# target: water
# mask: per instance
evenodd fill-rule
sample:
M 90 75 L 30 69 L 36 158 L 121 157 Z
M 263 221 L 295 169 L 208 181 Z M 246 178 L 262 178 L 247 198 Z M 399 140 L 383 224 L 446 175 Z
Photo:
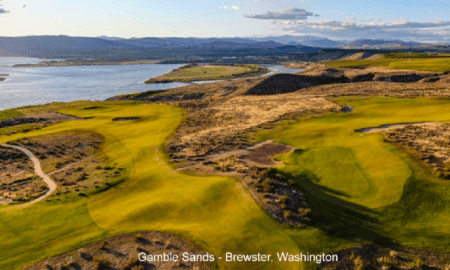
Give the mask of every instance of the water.
M 279 73 L 289 73 L 287 74 L 297 73 L 303 70 L 304 69 L 292 69 L 286 68 L 280 65 L 265 65 L 272 71 L 265 76 L 276 74 Z
M 0 74 L 10 74 L 5 81 L 0 82 L 0 110 L 30 105 L 36 105 L 59 101 L 68 102 L 79 100 L 103 100 L 116 95 L 134 93 L 152 90 L 168 89 L 188 85 L 181 83 L 144 84 L 145 80 L 167 73 L 181 66 L 180 64 L 133 65 L 91 66 L 53 67 L 37 67 L 15 68 L 10 66 L 21 63 L 37 63 L 43 60 L 34 58 L 0 57 Z M 296 69 L 287 69 L 281 66 L 273 65 L 267 65 L 271 71 L 268 75 L 279 73 L 293 73 L 301 71 Z
M 19 57 L 0 57 L 0 66 L 12 66 L 18 64 L 36 64 L 42 61 L 60 61 L 63 59 L 41 59 L 37 58 Z
M 297 73 L 303 70 L 304 69 L 292 69 L 286 68 L 280 65 L 262 65 L 269 69 L 269 72 L 260 76 L 260 77 L 264 77 L 282 73 L 283 74 L 290 74 Z M 197 81 L 192 83 L 201 84 L 214 82 L 216 81 Z
M 67 102 L 79 100 L 102 100 L 116 95 L 141 92 L 151 90 L 167 89 L 187 85 L 183 83 L 147 84 L 144 83 L 145 80 L 167 73 L 183 65 L 173 64 L 167 65 L 134 65 L 94 66 L 50 67 L 30 67 L 24 68 L 0 67 L 0 74 L 10 74 L 5 81 L 0 82 L 0 110 L 19 107 L 29 105 L 35 105 L 44 104 L 57 101 Z

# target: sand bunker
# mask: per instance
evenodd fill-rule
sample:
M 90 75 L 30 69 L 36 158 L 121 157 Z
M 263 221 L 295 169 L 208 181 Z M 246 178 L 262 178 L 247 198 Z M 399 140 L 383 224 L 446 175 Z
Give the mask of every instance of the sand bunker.
M 129 121 L 138 120 L 141 118 L 139 117 L 118 117 L 120 118 L 115 118 L 111 120 L 116 122 L 119 121 Z
M 405 123 L 389 124 L 383 125 L 376 127 L 371 127 L 355 130 L 355 132 L 360 133 L 374 133 L 386 131 L 389 131 L 401 128 L 408 126 L 420 126 L 428 124 L 432 124 L 434 122 L 420 122 L 416 123 Z

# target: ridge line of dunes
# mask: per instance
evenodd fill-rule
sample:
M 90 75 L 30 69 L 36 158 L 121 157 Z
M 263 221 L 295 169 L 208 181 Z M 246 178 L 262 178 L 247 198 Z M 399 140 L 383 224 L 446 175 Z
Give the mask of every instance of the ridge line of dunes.
M 377 81 L 405 83 L 410 82 L 418 82 L 422 80 L 425 82 L 434 82 L 438 81 L 446 83 L 450 81 L 450 77 L 439 73 L 424 72 L 416 71 L 398 71 L 375 69 L 365 69 L 367 70 L 351 69 L 320 68 L 322 69 L 315 69 L 296 74 L 276 74 L 265 79 L 245 92 L 246 95 L 267 95 L 280 94 L 294 92 L 301 89 L 320 85 L 331 84 Z

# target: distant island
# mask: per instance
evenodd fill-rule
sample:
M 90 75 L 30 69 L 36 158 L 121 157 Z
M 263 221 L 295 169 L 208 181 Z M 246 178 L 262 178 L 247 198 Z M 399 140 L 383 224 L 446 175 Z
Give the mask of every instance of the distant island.
M 7 78 L 3 78 L 10 75 L 8 74 L 0 74 L 0 81 L 3 81 Z
M 269 72 L 268 68 L 257 65 L 206 65 L 188 64 L 188 65 L 175 69 L 169 73 L 148 80 L 144 83 L 150 84 L 153 83 L 188 82 L 199 81 L 222 80 L 248 77 L 252 77 L 265 74 Z

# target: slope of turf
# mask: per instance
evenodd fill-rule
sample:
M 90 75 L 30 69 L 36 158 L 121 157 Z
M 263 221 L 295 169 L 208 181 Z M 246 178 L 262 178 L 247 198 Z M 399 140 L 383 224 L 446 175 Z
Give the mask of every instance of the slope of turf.
M 0 121 L 11 118 L 16 117 L 22 116 L 23 115 L 19 112 L 13 109 L 8 109 L 10 110 L 5 110 L 0 112 Z
M 347 196 L 367 196 L 366 193 L 372 191 L 374 185 L 369 177 L 366 177 L 357 165 L 351 151 L 347 148 L 333 147 L 326 147 L 322 148 L 314 148 L 298 156 L 295 162 L 302 165 L 304 169 L 311 172 L 318 177 L 316 183 L 329 188 Z
M 398 201 L 402 194 L 404 184 L 411 174 L 410 168 L 397 154 L 393 153 L 393 146 L 384 142 L 379 134 L 368 134 L 356 133 L 355 130 L 366 127 L 375 127 L 386 124 L 431 121 L 450 121 L 450 112 L 448 108 L 448 101 L 438 100 L 405 99 L 401 100 L 386 98 L 339 98 L 337 102 L 348 104 L 356 108 L 354 112 L 349 114 L 341 113 L 329 115 L 301 122 L 295 125 L 287 126 L 268 133 L 269 137 L 308 151 L 294 153 L 290 161 L 295 160 L 302 168 L 315 174 L 319 179 L 319 185 L 334 190 L 341 199 L 367 207 L 372 208 L 382 207 Z
M 450 72 L 450 58 L 446 57 L 436 58 L 407 58 L 401 57 L 397 58 L 393 57 L 385 57 L 380 59 L 374 60 L 338 60 L 325 63 L 328 67 L 335 68 L 355 68 L 378 67 L 386 67 L 394 69 L 402 69 L 422 71 L 439 72 Z
M 293 153 L 279 157 L 287 164 L 279 169 L 286 177 L 295 181 L 305 195 L 312 210 L 311 226 L 318 228 L 327 235 L 333 238 L 332 242 L 346 240 L 360 243 L 371 242 L 390 244 L 399 243 L 422 248 L 447 251 L 450 240 L 448 223 L 450 219 L 450 183 L 434 176 L 432 172 L 402 150 L 384 141 L 381 134 L 361 134 L 353 131 L 366 127 L 374 127 L 386 124 L 431 121 L 450 122 L 450 103 L 446 100 L 375 98 L 344 97 L 335 99 L 337 103 L 352 105 L 356 110 L 352 113 L 338 113 L 301 121 L 293 125 L 283 125 L 273 130 L 260 134 L 262 140 L 270 138 L 299 148 Z M 314 248 L 321 247 L 326 250 L 331 242 L 315 241 Z
M 0 253 L 0 269 L 6 269 L 63 252 L 81 246 L 85 243 L 119 233 L 143 230 L 160 230 L 180 233 L 206 243 L 206 249 L 221 257 L 228 251 L 247 254 L 256 253 L 273 253 L 282 251 L 299 252 L 298 247 L 275 221 L 265 215 L 242 185 L 234 179 L 221 177 L 196 177 L 179 174 L 166 164 L 160 148 L 165 138 L 173 132 L 182 119 L 182 110 L 173 107 L 158 105 L 122 105 L 102 103 L 93 104 L 79 103 L 85 106 L 97 105 L 97 109 L 84 110 L 81 106 L 61 111 L 87 120 L 66 122 L 37 131 L 27 133 L 26 137 L 37 136 L 74 129 L 92 130 L 105 136 L 106 140 L 104 150 L 109 157 L 121 166 L 128 166 L 132 172 L 126 181 L 122 184 L 88 199 L 64 203 L 42 202 L 25 209 L 0 211 L 0 250 L 7 250 Z M 219 261 L 218 266 L 223 269 L 301 269 L 302 265 L 297 263 L 288 265 L 281 263 L 266 264 L 256 263 L 226 263 Z M 114 117 L 139 117 L 139 120 L 119 122 L 113 122 Z M 0 138 L 0 143 L 20 138 L 22 134 Z

